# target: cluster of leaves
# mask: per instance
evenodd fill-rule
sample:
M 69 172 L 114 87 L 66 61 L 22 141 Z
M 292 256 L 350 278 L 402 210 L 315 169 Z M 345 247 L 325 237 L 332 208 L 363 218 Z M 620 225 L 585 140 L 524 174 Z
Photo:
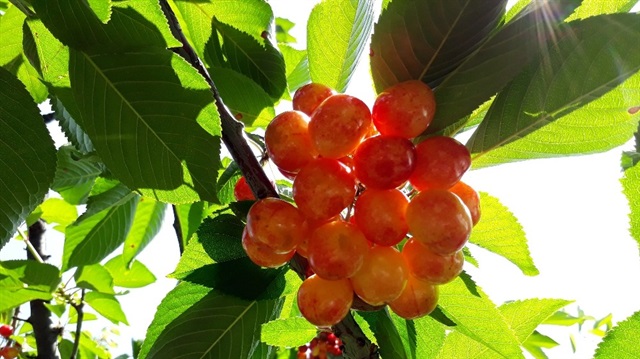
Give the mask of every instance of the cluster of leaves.
M 135 288 L 152 283 L 156 278 L 135 258 L 159 231 L 167 204 L 172 205 L 183 255 L 172 276 L 180 281 L 161 303 L 137 357 L 142 358 L 204 357 L 263 358 L 288 357 L 290 348 L 307 342 L 317 330 L 300 318 L 294 299 L 300 280 L 289 268 L 261 269 L 249 262 L 239 244 L 247 205 L 233 202 L 232 190 L 241 173 L 235 162 L 221 159 L 221 117 L 206 79 L 193 66 L 199 59 L 185 60 L 166 11 L 175 13 L 183 33 L 206 68 L 232 115 L 244 123 L 246 131 L 264 128 L 275 114 L 274 106 L 301 85 L 314 80 L 344 92 L 370 38 L 370 69 L 377 92 L 404 79 L 421 79 L 434 88 L 438 104 L 437 117 L 422 137 L 474 130 L 467 145 L 474 155 L 474 168 L 528 159 L 592 153 L 617 147 L 632 137 L 639 119 L 632 105 L 640 105 L 640 15 L 627 13 L 635 1 L 609 1 L 604 5 L 595 0 L 520 1 L 507 12 L 506 0 L 472 1 L 400 0 L 384 1 L 381 14 L 374 25 L 374 2 L 366 0 L 324 0 L 314 8 L 308 21 L 307 50 L 292 47 L 291 22 L 276 18 L 264 0 L 213 1 L 91 0 L 14 0 L 11 6 L 2 0 L 0 23 L 0 50 L 0 143 L 8 144 L 0 153 L 3 190 L 0 200 L 0 249 L 25 222 L 27 226 L 42 219 L 66 235 L 61 268 L 31 260 L 0 262 L 0 282 L 1 312 L 35 299 L 55 300 L 49 310 L 73 324 L 78 299 L 114 323 L 128 323 L 117 299 L 117 288 Z M 542 358 L 536 327 L 570 302 L 559 299 L 529 299 L 496 306 L 467 274 L 441 289 L 439 305 L 433 316 L 408 322 L 386 311 L 353 313 L 356 321 L 384 358 L 524 357 L 523 348 Z M 483 217 L 469 241 L 513 262 L 526 275 L 537 275 L 521 225 L 497 198 L 482 193 Z M 612 331 L 595 356 L 606 359 L 623 348 L 640 321 L 637 314 Z M 57 121 L 71 144 L 56 149 L 35 104 L 50 99 Z M 635 157 L 630 153 L 624 186 L 628 196 L 640 197 Z M 86 333 L 80 339 L 86 357 L 107 357 Z M 633 207 L 632 230 L 637 239 L 638 214 Z M 64 340 L 59 351 L 70 350 L 71 341 Z M 466 260 L 478 266 L 469 247 Z M 51 189 L 60 196 L 44 200 Z M 61 283 L 73 273 L 73 285 Z M 76 206 L 87 206 L 80 217 Z M 346 356 L 355 355 L 347 345 Z

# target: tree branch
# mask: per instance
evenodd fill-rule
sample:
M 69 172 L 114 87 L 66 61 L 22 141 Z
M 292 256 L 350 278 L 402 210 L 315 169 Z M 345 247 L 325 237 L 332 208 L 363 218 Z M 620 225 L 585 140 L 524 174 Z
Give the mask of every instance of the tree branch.
M 37 359 L 59 359 L 60 357 L 57 348 L 57 339 L 60 332 L 59 329 L 55 328 L 51 319 L 51 313 L 45 305 L 48 301 L 40 300 L 34 300 L 30 302 L 31 313 L 28 322 L 32 324 L 38 353 Z M 29 227 L 28 232 L 27 239 L 35 250 L 36 254 L 41 258 L 49 258 L 44 253 L 45 242 L 43 236 L 46 229 L 43 221 L 39 220 Z M 34 260 L 37 258 L 29 251 L 27 251 L 27 259 Z
M 79 347 L 79 344 L 81 336 L 82 326 L 84 314 L 83 307 L 84 307 L 85 289 L 82 289 L 81 294 L 80 302 L 76 304 L 72 303 L 71 304 L 75 309 L 77 313 L 77 317 L 76 330 L 73 347 L 71 352 L 70 359 L 76 359 Z
M 178 240 L 179 250 L 181 255 L 183 254 L 185 247 L 184 239 L 183 236 L 182 231 L 182 227 L 179 216 L 178 215 L 177 207 L 176 205 L 172 205 L 172 209 L 174 217 L 174 221 L 173 226 Z
M 224 104 L 219 92 L 206 68 L 187 40 L 173 11 L 166 0 L 160 0 L 160 4 L 167 19 L 173 35 L 184 45 L 180 48 L 172 49 L 186 60 L 203 76 L 210 86 L 221 120 L 222 138 L 233 159 L 237 164 L 256 198 L 280 197 L 251 149 L 244 136 L 244 125 L 236 120 Z M 347 347 L 346 352 L 355 354 L 350 358 L 357 359 L 372 359 L 377 358 L 377 349 L 364 334 L 350 313 L 345 319 L 334 327 L 336 335 L 340 336 Z M 296 253 L 290 262 L 291 268 L 303 279 L 307 277 L 308 261 Z M 377 310 L 360 301 L 361 309 L 366 310 Z M 368 350 L 362 350 L 364 346 Z

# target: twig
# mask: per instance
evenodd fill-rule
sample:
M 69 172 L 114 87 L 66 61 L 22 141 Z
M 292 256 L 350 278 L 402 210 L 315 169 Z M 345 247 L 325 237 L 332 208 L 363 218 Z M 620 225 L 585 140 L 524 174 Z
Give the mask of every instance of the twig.
M 76 331 L 74 341 L 73 347 L 71 352 L 70 359 L 75 359 L 77 355 L 79 347 L 80 338 L 81 338 L 82 325 L 84 314 L 83 309 L 84 305 L 85 289 L 82 289 L 80 301 L 79 303 L 69 303 L 73 306 L 77 313 Z
M 35 260 L 40 263 L 44 263 L 44 261 L 38 252 L 34 247 L 30 241 L 27 235 L 19 228 L 18 227 L 18 232 L 22 237 L 25 243 L 30 254 L 33 258 Z
M 178 213 L 176 205 L 172 205 L 172 208 L 174 217 L 174 221 L 173 225 L 176 235 L 178 242 L 180 254 L 181 255 L 183 254 L 185 247 L 184 239 L 183 236 L 182 231 L 182 227 Z

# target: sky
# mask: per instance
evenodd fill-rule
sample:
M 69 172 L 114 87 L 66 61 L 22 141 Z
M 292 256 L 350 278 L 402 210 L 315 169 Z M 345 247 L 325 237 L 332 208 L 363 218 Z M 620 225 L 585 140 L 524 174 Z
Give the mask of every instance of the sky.
M 530 298 L 558 298 L 574 300 L 575 304 L 569 307 L 574 313 L 578 305 L 589 315 L 600 318 L 612 313 L 614 321 L 622 320 L 640 308 L 640 294 L 634 288 L 640 275 L 640 261 L 638 244 L 628 233 L 628 206 L 619 182 L 621 176 L 620 161 L 621 150 L 634 148 L 631 142 L 621 147 L 601 154 L 554 159 L 535 160 L 470 171 L 463 179 L 478 190 L 486 192 L 496 197 L 514 213 L 526 232 L 532 257 L 540 272 L 538 276 L 526 277 L 512 264 L 503 258 L 471 245 L 472 252 L 481 264 L 479 270 L 467 264 L 465 268 L 496 304 L 511 300 Z M 138 258 L 158 277 L 157 282 L 145 288 L 132 290 L 120 299 L 131 326 L 120 326 L 119 348 L 114 350 L 115 355 L 129 352 L 129 337 L 142 339 L 158 305 L 166 293 L 172 289 L 176 282 L 165 277 L 175 269 L 178 259 L 178 245 L 172 225 L 173 219 L 168 215 L 158 236 Z M 578 334 L 576 329 L 559 328 L 546 326 L 540 329 L 562 345 L 548 352 L 550 358 L 591 358 L 600 338 L 583 330 L 583 334 Z M 298 39 L 299 47 L 304 47 L 306 19 L 315 1 L 270 0 L 276 16 L 290 19 L 297 24 L 290 33 Z M 371 106 L 374 98 L 366 60 L 357 69 L 347 93 L 358 96 Z M 49 229 L 46 236 L 53 264 L 60 264 L 64 237 L 59 233 Z M 24 245 L 18 241 L 11 241 L 0 253 L 0 260 L 24 258 Z M 56 124 L 50 124 L 50 128 L 58 146 L 66 143 Z M 578 337 L 577 353 L 572 353 L 568 335 L 570 332 Z M 109 323 L 89 323 L 88 328 L 95 332 Z M 278 108 L 278 112 L 289 109 L 289 104 L 285 103 Z

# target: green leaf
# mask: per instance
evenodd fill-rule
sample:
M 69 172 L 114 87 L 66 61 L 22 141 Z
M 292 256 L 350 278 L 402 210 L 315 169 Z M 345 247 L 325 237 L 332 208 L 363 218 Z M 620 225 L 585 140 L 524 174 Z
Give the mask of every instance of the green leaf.
M 478 47 L 434 89 L 437 105 L 437 112 L 426 133 L 438 133 L 446 130 L 449 133 L 456 133 L 464 124 L 464 118 L 498 92 L 523 70 L 530 63 L 539 56 L 548 52 L 547 48 L 554 44 L 547 44 L 561 35 L 562 19 L 578 5 L 581 0 L 556 0 L 554 4 L 554 10 L 550 10 L 547 2 L 534 1 L 513 20 L 490 35 L 488 39 Z
M 183 242 L 183 248 L 186 247 L 194 233 L 195 233 L 203 220 L 206 216 L 205 209 L 206 204 L 203 202 L 198 202 L 191 204 L 173 205 L 173 216 L 178 218 Z
M 121 323 L 128 324 L 126 317 L 121 307 L 119 302 L 114 295 L 91 291 L 85 294 L 85 302 L 98 313 L 115 324 Z
M 131 188 L 137 189 L 145 196 L 172 203 L 185 203 L 204 199 L 215 201 L 215 180 L 219 163 L 220 137 L 221 133 L 219 119 L 208 85 L 195 69 L 178 56 L 167 50 L 149 50 L 126 53 L 94 55 L 73 51 L 70 64 L 70 74 L 73 93 L 82 116 L 81 126 L 91 139 L 99 155 L 115 177 Z M 119 111 L 103 111 L 104 108 L 113 108 Z
M 257 84 L 249 78 L 233 70 L 225 68 L 218 67 L 210 69 L 211 76 L 217 87 L 220 93 L 221 97 L 225 100 L 225 104 L 236 118 L 245 124 L 247 131 L 252 131 L 257 128 L 264 128 L 275 116 L 274 102 L 264 90 Z
M 19 79 L 25 86 L 27 90 L 36 103 L 40 103 L 46 100 L 48 95 L 48 91 L 45 85 L 41 81 L 37 71 L 22 54 L 9 63 L 5 65 L 5 68 Z
M 414 79 L 420 79 L 432 87 L 436 86 L 469 55 L 474 51 L 495 28 L 505 12 L 506 0 L 474 1 L 469 0 L 439 1 L 393 0 L 381 14 L 371 39 L 371 55 L 370 59 L 372 76 L 378 93 L 397 83 Z
M 568 24 L 571 35 L 560 40 L 539 63 L 531 67 L 516 78 L 509 86 L 498 95 L 484 120 L 467 144 L 471 151 L 480 155 L 519 139 L 570 113 L 605 94 L 617 86 L 640 69 L 640 49 L 635 44 L 640 32 L 640 14 L 615 14 L 593 17 Z M 626 100 L 631 102 L 629 106 L 640 100 L 640 95 L 637 94 Z M 585 74 L 585 69 L 598 69 L 589 71 Z
M 41 204 L 38 208 L 42 211 L 41 218 L 48 223 L 56 223 L 60 225 L 55 228 L 64 232 L 65 228 L 76 220 L 78 216 L 77 209 L 75 206 L 59 198 L 49 198 Z
M 45 0 L 32 0 L 33 7 L 42 21 L 59 40 L 68 45 L 77 49 L 106 51 L 123 50 L 144 47 L 155 47 L 159 48 L 176 47 L 182 46 L 171 34 L 167 21 L 162 12 L 159 3 L 140 0 L 113 1 L 109 22 L 105 25 L 85 0 L 63 0 L 52 2 Z M 102 21 L 106 17 L 102 9 Z
M 284 58 L 286 69 L 287 85 L 290 91 L 293 92 L 303 85 L 312 81 L 310 77 L 308 59 L 306 50 L 299 50 L 285 44 L 280 44 L 280 49 Z
M 366 320 L 374 334 L 379 348 L 380 355 L 384 358 L 392 358 L 403 359 L 412 358 L 411 352 L 407 353 L 401 334 L 395 325 L 389 313 L 387 308 L 385 308 L 376 312 L 361 312 L 360 315 Z
M 60 273 L 59 269 L 52 265 L 41 263 L 31 260 L 0 261 L 0 299 L 0 312 L 13 308 L 34 299 L 50 300 L 61 279 Z
M 62 264 L 64 270 L 77 266 L 94 264 L 99 262 L 118 247 L 124 240 L 131 226 L 139 196 L 131 192 L 121 192 L 119 186 L 106 192 L 93 202 L 89 202 L 86 212 L 73 224 L 67 227 Z
M 196 235 L 189 243 L 180 259 L 176 269 L 169 277 L 178 279 L 184 279 L 206 265 L 230 261 L 247 256 L 241 244 L 241 238 L 244 227 L 244 223 L 235 216 L 228 214 L 223 214 L 212 219 L 208 218 L 204 220 L 198 230 Z
M 576 324 L 582 325 L 586 320 L 593 320 L 594 318 L 590 316 L 586 316 L 580 312 L 578 318 L 564 311 L 558 311 L 545 320 L 543 324 L 563 326 L 572 326 Z
M 93 11 L 100 21 L 105 24 L 110 20 L 112 9 L 112 4 L 111 0 L 87 0 L 88 5 Z
M 95 264 L 93 265 L 82 266 L 77 269 L 74 275 L 76 286 L 98 292 L 109 294 L 116 294 L 113 288 L 114 284 L 114 279 L 106 267 L 99 264 Z
M 439 306 L 447 316 L 456 323 L 455 332 L 468 337 L 506 358 L 524 358 L 517 338 L 514 332 L 509 326 L 505 318 L 487 296 L 466 273 L 462 273 L 459 278 L 450 283 L 439 287 Z M 455 358 L 468 357 L 463 355 Z M 464 350 L 467 348 L 459 348 Z
M 417 335 L 416 338 L 416 348 L 415 359 L 429 359 L 436 358 L 445 340 L 445 327 L 432 318 L 428 316 L 426 317 L 420 318 L 413 321 Z
M 163 221 L 165 217 L 165 213 L 166 205 L 147 197 L 142 197 L 138 203 L 131 228 L 124 242 L 123 255 L 123 259 L 126 265 L 130 265 L 133 260 L 155 237 L 159 232 Z
M 518 0 L 508 9 L 503 19 L 503 23 L 508 23 L 512 20 L 526 8 L 532 1 L 533 0 Z
M 221 173 L 218 179 L 217 184 L 217 195 L 219 200 L 221 204 L 228 204 L 235 201 L 235 196 L 234 194 L 235 186 L 242 175 L 238 166 L 236 162 L 233 162 L 231 159 L 225 158 L 223 160 L 223 167 L 226 167 Z
M 325 85 L 344 93 L 349 83 L 360 58 L 365 49 L 366 41 L 371 34 L 374 10 L 372 1 L 362 0 L 324 0 L 314 7 L 309 17 L 307 25 L 307 47 L 311 80 Z
M 627 197 L 630 209 L 629 219 L 630 225 L 629 231 L 640 247 L 640 165 L 637 164 L 632 167 L 625 170 L 624 177 L 620 180 L 623 188 L 623 194 Z
M 0 143 L 4 143 L 4 150 L 0 152 L 0 171 L 3 185 L 0 194 L 0 249 L 4 246 L 13 235 L 19 226 L 44 198 L 53 179 L 55 171 L 55 147 L 36 105 L 29 94 L 21 83 L 5 69 L 0 68 L 0 132 Z
M 282 275 L 287 271 L 282 269 L 261 271 L 250 273 L 255 277 L 254 283 L 241 282 L 243 279 L 231 279 L 237 282 L 240 281 L 246 292 L 242 299 L 223 294 L 207 286 L 188 282 L 182 282 L 166 296 L 160 305 L 153 321 L 149 328 L 139 358 L 173 358 L 183 356 L 191 357 L 232 358 L 246 358 L 259 345 L 260 325 L 276 318 L 280 310 L 281 296 L 288 292 L 293 292 L 299 282 L 296 274 L 290 271 L 288 275 Z M 226 268 L 225 276 L 232 272 L 244 276 L 244 270 Z
M 63 146 L 58 149 L 57 157 L 58 159 L 55 178 L 51 188 L 59 193 L 68 202 L 72 204 L 79 204 L 86 203 L 89 194 L 97 177 L 103 172 L 104 168 L 101 163 L 98 163 L 89 158 L 83 157 L 81 152 L 77 150 L 72 146 Z M 60 124 L 65 121 L 61 119 Z
M 533 276 L 540 273 L 533 262 L 529 250 L 526 237 L 521 225 L 512 213 L 496 198 L 482 191 L 480 195 L 482 214 L 482 218 L 473 229 L 469 241 L 492 252 L 504 257 L 520 268 L 525 275 Z
M 526 348 L 532 346 L 536 346 L 542 348 L 551 348 L 555 347 L 559 345 L 556 341 L 551 338 L 536 331 L 534 331 L 527 339 L 523 344 Z
M 475 159 L 472 165 L 476 168 L 529 159 L 555 157 L 576 154 L 586 154 L 606 151 L 626 143 L 632 136 L 640 119 L 639 115 L 634 115 L 629 111 L 632 104 L 640 103 L 640 73 L 637 73 L 608 93 L 563 117 L 515 141 L 493 150 Z
M 631 316 L 616 325 L 605 337 L 598 347 L 595 354 L 594 359 L 605 359 L 609 358 L 622 359 L 640 358 L 640 354 L 637 349 L 637 340 L 640 334 L 640 312 L 636 312 Z
M 89 153 L 95 150 L 91 141 L 87 134 L 83 131 L 75 120 L 71 116 L 59 99 L 55 99 L 53 102 L 53 107 L 55 111 L 56 117 L 61 128 L 67 138 L 76 149 L 83 153 Z
M 86 358 L 93 357 L 94 354 L 99 359 L 111 359 L 111 355 L 108 350 L 109 349 L 100 344 L 94 339 L 89 331 L 82 331 L 80 341 L 80 346 L 81 358 Z
M 27 16 L 16 7 L 12 5 L 0 18 L 0 34 L 4 34 L 2 41 L 0 44 L 0 66 L 4 66 L 22 54 L 22 26 Z M 10 34 L 12 36 L 6 36 Z
M 289 20 L 284 18 L 279 17 L 275 19 L 276 27 L 276 41 L 279 43 L 296 43 L 297 41 L 289 32 L 295 25 L 295 23 Z
M 138 288 L 146 286 L 156 281 L 155 275 L 142 263 L 136 260 L 134 260 L 129 267 L 127 262 L 123 256 L 119 255 L 109 260 L 105 265 L 105 267 L 109 272 L 113 278 L 113 282 L 115 286 L 127 288 Z
M 514 331 L 518 339 L 522 344 L 533 333 L 535 329 L 557 311 L 562 308 L 571 303 L 572 301 L 560 299 L 542 299 L 535 298 L 510 302 L 500 306 L 499 309 L 506 320 Z
M 310 342 L 317 334 L 317 328 L 302 317 L 291 317 L 284 319 L 279 319 L 271 321 L 262 325 L 261 334 L 261 341 L 269 345 L 283 347 L 294 348 Z
M 637 2 L 637 0 L 610 0 L 606 1 L 596 0 L 583 0 L 582 3 L 571 16 L 567 18 L 567 21 L 580 20 L 591 16 L 615 13 L 629 12 Z

